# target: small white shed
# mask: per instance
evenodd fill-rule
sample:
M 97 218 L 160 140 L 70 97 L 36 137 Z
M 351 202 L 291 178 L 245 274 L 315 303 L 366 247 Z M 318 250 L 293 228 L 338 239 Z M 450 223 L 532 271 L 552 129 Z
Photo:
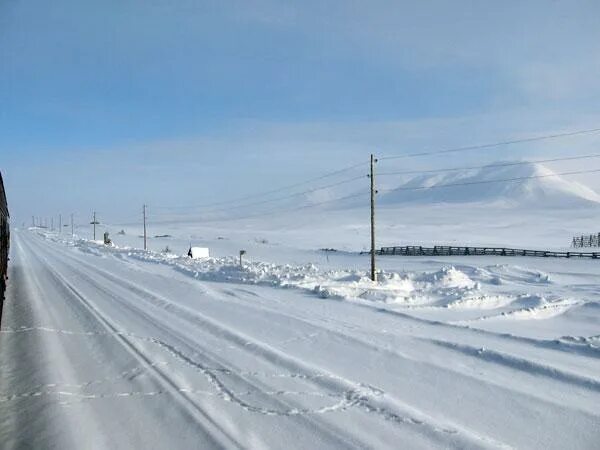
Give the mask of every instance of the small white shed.
M 208 258 L 210 257 L 209 248 L 201 247 L 191 247 L 187 255 L 193 259 L 199 259 Z

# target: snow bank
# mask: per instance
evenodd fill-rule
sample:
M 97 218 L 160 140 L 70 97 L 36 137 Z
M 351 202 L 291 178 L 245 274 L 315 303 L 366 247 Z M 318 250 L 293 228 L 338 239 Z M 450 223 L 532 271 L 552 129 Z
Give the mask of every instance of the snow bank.
M 208 257 L 198 259 L 125 247 L 112 246 L 108 247 L 97 242 L 83 239 L 74 241 L 62 240 L 55 235 L 43 233 L 44 237 L 72 245 L 82 251 L 100 256 L 108 254 L 171 266 L 179 272 L 201 280 L 210 281 L 262 285 L 285 288 L 297 288 L 312 292 L 323 298 L 334 298 L 352 300 L 364 300 L 401 306 L 428 305 L 446 306 L 457 299 L 463 298 L 479 291 L 481 285 L 472 279 L 465 273 L 451 266 L 432 272 L 410 273 L 403 274 L 383 271 L 379 273 L 377 282 L 372 282 L 365 272 L 353 270 L 322 270 L 314 264 L 296 265 L 281 265 L 257 261 L 244 261 L 243 266 L 239 266 L 239 259 L 235 257 L 216 258 Z
M 514 265 L 498 264 L 482 267 L 448 265 L 437 270 L 403 273 L 383 271 L 379 273 L 377 282 L 372 282 L 365 272 L 354 270 L 323 270 L 314 264 L 292 265 L 245 260 L 241 267 L 237 257 L 191 259 L 187 256 L 147 251 L 128 247 L 106 246 L 97 242 L 83 239 L 72 241 L 62 239 L 53 234 L 39 233 L 46 238 L 71 245 L 83 252 L 102 257 L 109 255 L 170 266 L 182 274 L 205 281 L 247 284 L 304 290 L 323 298 L 341 299 L 389 308 L 409 309 L 414 312 L 421 310 L 454 312 L 456 315 L 441 318 L 455 324 L 467 326 L 500 321 L 515 321 L 548 319 L 565 313 L 575 307 L 587 304 L 584 300 L 552 294 L 524 293 L 523 289 L 552 288 L 553 283 L 548 274 Z

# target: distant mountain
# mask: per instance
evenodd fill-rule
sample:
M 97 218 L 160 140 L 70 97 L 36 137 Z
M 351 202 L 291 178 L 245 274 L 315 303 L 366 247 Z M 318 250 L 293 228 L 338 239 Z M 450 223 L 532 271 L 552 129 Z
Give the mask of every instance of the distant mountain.
M 600 195 L 582 184 L 556 175 L 553 171 L 540 164 L 530 163 L 519 165 L 498 166 L 504 163 L 497 163 L 483 168 L 454 172 L 447 172 L 415 176 L 391 191 L 381 195 L 378 204 L 387 205 L 402 203 L 443 203 L 500 202 L 516 205 L 552 207 L 571 207 L 594 204 L 600 205 Z M 507 180 L 527 177 L 533 178 L 516 181 L 492 182 L 496 180 Z M 458 184 L 455 186 L 440 187 L 440 186 Z M 427 186 L 428 189 L 413 189 Z

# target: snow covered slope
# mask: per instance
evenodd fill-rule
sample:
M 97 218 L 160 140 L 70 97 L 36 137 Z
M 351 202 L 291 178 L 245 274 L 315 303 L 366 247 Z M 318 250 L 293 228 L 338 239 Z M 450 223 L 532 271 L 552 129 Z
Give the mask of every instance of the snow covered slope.
M 453 172 L 445 172 L 421 175 L 413 177 L 392 191 L 381 196 L 380 203 L 386 205 L 409 202 L 418 203 L 434 203 L 502 202 L 515 205 L 550 207 L 577 207 L 586 204 L 600 204 L 600 195 L 580 183 L 558 176 L 551 170 L 540 164 L 530 163 L 519 165 L 507 162 L 494 164 L 483 168 Z M 511 180 L 532 177 L 524 180 L 493 182 L 495 180 Z M 443 187 L 441 185 L 457 185 Z M 424 187 L 429 189 L 414 189 Z

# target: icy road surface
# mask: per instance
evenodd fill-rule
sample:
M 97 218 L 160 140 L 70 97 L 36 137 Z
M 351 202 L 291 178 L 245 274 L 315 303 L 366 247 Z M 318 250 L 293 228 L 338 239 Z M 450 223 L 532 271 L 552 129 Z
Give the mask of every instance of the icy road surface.
M 600 351 L 596 337 L 583 342 L 512 336 L 491 330 L 475 329 L 331 297 L 325 299 L 311 291 L 196 279 L 169 266 L 111 253 L 89 252 L 24 231 L 14 233 L 9 286 L 0 336 L 0 436 L 3 448 L 105 448 L 109 449 L 272 448 L 598 448 L 600 441 Z

